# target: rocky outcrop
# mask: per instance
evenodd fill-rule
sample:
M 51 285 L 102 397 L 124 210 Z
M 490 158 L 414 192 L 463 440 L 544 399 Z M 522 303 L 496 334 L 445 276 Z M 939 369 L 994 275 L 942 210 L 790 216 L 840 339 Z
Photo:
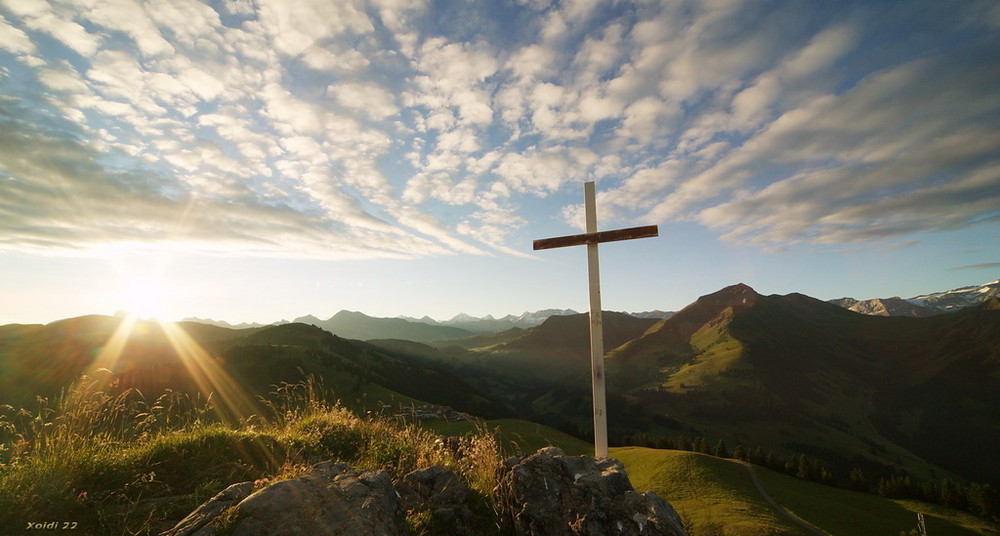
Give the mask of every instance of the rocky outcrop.
M 621 463 L 614 459 L 597 459 L 585 456 L 566 456 L 557 448 L 551 447 L 524 458 L 513 458 L 506 461 L 501 484 L 517 535 L 549 536 L 662 535 L 681 536 L 685 534 L 680 518 L 670 505 L 651 492 L 640 494 L 634 490 Z
M 427 511 L 434 521 L 434 525 L 451 536 L 475 536 L 477 532 L 474 527 L 473 512 L 470 506 L 470 490 L 457 475 L 439 466 L 414 471 L 406 476 L 395 486 L 406 511 Z
M 880 299 L 857 300 L 852 298 L 840 298 L 829 302 L 858 313 L 874 316 L 890 316 L 923 317 L 932 316 L 941 312 L 915 304 L 897 297 L 892 298 Z
M 385 471 L 356 472 L 343 463 L 324 462 L 313 467 L 307 475 L 273 483 L 254 492 L 254 482 L 237 483 L 221 492 L 160 536 L 358 535 L 409 535 L 404 512 L 420 512 L 429 516 L 431 533 L 453 536 L 475 536 L 474 494 L 457 475 L 439 466 L 418 470 L 393 483 Z M 616 460 L 564 455 L 559 449 L 550 447 L 530 456 L 507 459 L 501 470 L 497 500 L 510 519 L 494 521 L 500 525 L 510 526 L 515 534 L 541 536 L 655 535 L 686 536 L 680 520 L 673 508 L 653 493 L 640 494 L 633 489 L 621 463 Z
M 163 532 L 160 536 L 210 536 L 215 533 L 214 522 L 227 510 L 235 506 L 250 495 L 254 489 L 254 482 L 242 482 L 228 487 L 197 508 L 169 531 Z
M 408 535 L 403 511 L 397 494 L 387 473 L 383 471 L 354 472 L 342 463 L 325 462 L 315 466 L 308 475 L 277 482 L 247 496 L 234 505 L 228 507 L 250 483 L 245 483 L 228 497 L 221 497 L 236 487 L 230 487 L 193 512 L 172 529 L 160 536 L 213 536 L 221 532 L 234 536 L 335 536 Z

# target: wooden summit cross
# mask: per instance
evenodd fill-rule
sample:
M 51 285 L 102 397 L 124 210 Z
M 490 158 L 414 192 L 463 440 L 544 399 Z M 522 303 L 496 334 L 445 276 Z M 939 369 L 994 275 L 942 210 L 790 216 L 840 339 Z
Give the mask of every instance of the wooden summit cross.
M 599 232 L 597 228 L 595 192 L 595 182 L 586 182 L 584 186 L 585 192 L 586 233 L 582 234 L 535 240 L 532 245 L 534 250 L 550 249 L 578 245 L 587 245 L 590 305 L 590 333 L 594 418 L 595 457 L 604 459 L 608 456 L 603 336 L 603 327 L 601 307 L 598 249 L 598 243 L 658 236 L 658 227 L 654 225 Z

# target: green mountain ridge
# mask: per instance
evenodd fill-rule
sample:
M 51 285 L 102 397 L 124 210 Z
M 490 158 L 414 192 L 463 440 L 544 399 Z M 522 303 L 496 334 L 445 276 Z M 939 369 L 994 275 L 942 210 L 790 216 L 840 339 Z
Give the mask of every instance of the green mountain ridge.
M 256 395 L 268 392 L 273 385 L 298 382 L 310 375 L 318 378 L 350 407 L 359 410 L 375 409 L 384 405 L 439 403 L 488 417 L 508 415 L 509 409 L 481 394 L 447 368 L 388 353 L 364 342 L 341 338 L 314 326 L 297 323 L 246 329 L 231 329 L 196 323 L 179 323 L 168 329 L 155 322 L 138 322 L 132 325 L 118 352 L 110 352 L 117 331 L 127 326 L 125 318 L 93 315 L 42 325 L 0 325 L 0 404 L 30 407 L 37 396 L 53 398 L 83 373 L 96 374 L 100 368 L 111 372 L 116 390 L 137 389 L 145 393 L 158 393 L 168 389 L 207 396 L 226 387 L 240 394 L 246 405 L 232 410 L 252 414 Z
M 535 377 L 561 378 L 570 381 L 577 381 L 581 375 L 589 375 L 590 363 L 589 314 L 576 314 L 564 316 L 551 316 L 538 326 L 518 332 L 505 332 L 492 337 L 495 343 L 471 349 L 481 358 L 484 365 L 503 374 L 525 375 Z M 625 313 L 609 311 L 602 311 L 605 348 L 613 348 L 641 336 L 648 329 L 657 323 L 656 319 L 634 317 Z M 480 342 L 489 342 L 489 338 Z
M 878 317 L 861 315 L 803 295 L 761 296 L 745 285 L 735 285 L 701 299 L 608 355 L 608 375 L 616 390 L 630 397 L 632 412 L 670 416 L 680 428 L 733 442 L 824 457 L 844 470 L 854 464 L 892 467 L 932 478 L 948 472 L 1000 482 L 1000 470 L 994 464 L 984 467 L 992 446 L 1000 443 L 1000 426 L 994 416 L 1000 413 L 1000 319 L 991 301 L 981 307 L 929 318 Z

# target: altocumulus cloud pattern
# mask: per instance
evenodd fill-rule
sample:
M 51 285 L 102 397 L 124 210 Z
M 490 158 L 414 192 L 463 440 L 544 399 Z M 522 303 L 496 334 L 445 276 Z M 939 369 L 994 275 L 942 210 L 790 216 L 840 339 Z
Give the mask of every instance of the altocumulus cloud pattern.
M 1000 4 L 992 0 L 955 2 L 577 1 L 438 2 L 418 0 L 231 0 L 206 2 L 186 0 L 0 0 L 0 248 L 27 251 L 90 251 L 139 243 L 170 249 L 329 258 L 412 257 L 453 253 L 518 254 L 519 231 L 544 211 L 581 226 L 579 193 L 564 186 L 599 180 L 604 223 L 694 221 L 734 241 L 772 247 L 800 243 L 846 243 L 997 222 L 1000 203 L 1000 68 Z

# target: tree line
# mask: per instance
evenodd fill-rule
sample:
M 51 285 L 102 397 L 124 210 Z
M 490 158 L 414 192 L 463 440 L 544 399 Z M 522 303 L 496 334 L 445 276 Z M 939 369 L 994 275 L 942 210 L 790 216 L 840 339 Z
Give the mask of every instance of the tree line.
M 805 480 L 866 493 L 875 493 L 888 499 L 910 499 L 928 502 L 966 511 L 989 520 L 1000 522 L 1000 489 L 988 483 L 971 482 L 968 486 L 963 486 L 947 477 L 937 481 L 917 481 L 907 474 L 900 474 L 879 478 L 876 484 L 861 467 L 855 467 L 851 470 L 845 485 L 820 459 L 799 453 L 786 457 L 758 446 L 750 449 L 738 444 L 731 451 L 723 440 L 713 442 L 702 436 L 690 438 L 683 435 L 676 438 L 652 436 L 644 433 L 623 437 L 623 444 L 653 448 L 691 451 L 722 458 L 737 459 Z

